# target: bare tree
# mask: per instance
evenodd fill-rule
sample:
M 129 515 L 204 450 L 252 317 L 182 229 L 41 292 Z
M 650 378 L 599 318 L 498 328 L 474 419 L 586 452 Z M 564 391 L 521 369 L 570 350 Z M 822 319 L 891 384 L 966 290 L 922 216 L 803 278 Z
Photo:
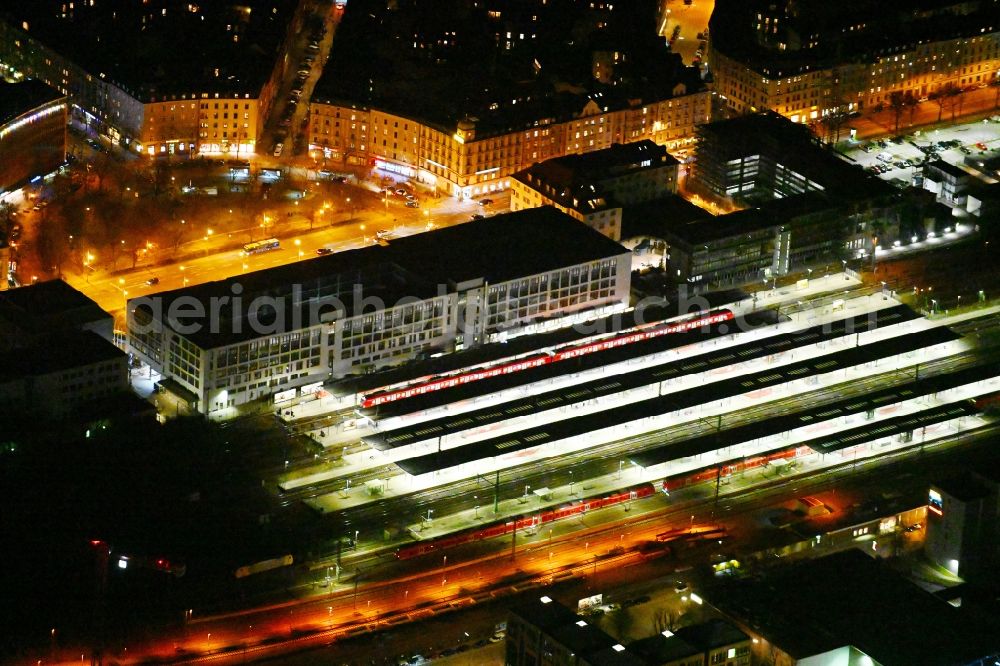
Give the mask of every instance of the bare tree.
M 624 642 L 628 640 L 628 635 L 634 623 L 634 619 L 630 608 L 621 607 L 607 614 L 606 618 L 610 631 L 619 641 Z
M 962 89 L 952 82 L 948 82 L 939 92 L 940 98 L 940 106 L 950 111 L 952 121 L 954 121 L 962 105 L 964 92 Z M 939 120 L 941 115 L 939 110 Z
M 8 236 L 13 226 L 13 214 L 15 207 L 7 201 L 0 201 L 0 240 L 5 240 Z
M 61 275 L 61 268 L 69 254 L 68 237 L 65 227 L 65 219 L 60 215 L 47 213 L 42 216 L 37 228 L 35 245 L 40 263 L 45 270 L 50 270 L 57 275 Z
M 666 607 L 662 607 L 654 611 L 652 619 L 653 628 L 656 633 L 662 633 L 666 631 L 676 632 L 680 627 L 680 623 L 683 613 L 678 609 L 673 609 Z
M 890 94 L 889 103 L 889 108 L 893 115 L 894 121 L 894 134 L 898 134 L 901 116 L 906 107 L 905 97 L 903 91 L 895 91 Z

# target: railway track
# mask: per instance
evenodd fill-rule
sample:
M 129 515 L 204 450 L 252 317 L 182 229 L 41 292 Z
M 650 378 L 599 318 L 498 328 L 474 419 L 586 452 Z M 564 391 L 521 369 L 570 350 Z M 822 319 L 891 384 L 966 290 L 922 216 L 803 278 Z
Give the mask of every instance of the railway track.
M 715 432 L 717 422 L 694 421 L 663 430 L 617 441 L 559 458 L 551 459 L 504 471 L 501 476 L 501 502 L 520 496 L 524 483 L 536 487 L 556 487 L 569 484 L 574 479 L 585 493 L 585 479 L 612 473 L 618 469 L 620 456 L 661 445 L 665 439 L 683 440 Z M 721 424 L 726 428 L 747 424 L 767 415 L 821 405 L 862 394 L 876 388 L 883 389 L 913 381 L 917 373 L 922 377 L 944 374 L 987 361 L 981 354 L 971 352 L 919 365 L 919 372 L 916 367 L 875 375 L 862 381 L 839 384 L 724 416 Z M 431 507 L 438 516 L 474 509 L 477 494 L 492 498 L 492 480 L 473 478 L 433 489 L 339 512 L 346 524 L 367 525 L 389 516 L 419 516 Z M 630 484 L 625 476 L 623 486 Z M 484 507 L 489 501 L 478 501 Z

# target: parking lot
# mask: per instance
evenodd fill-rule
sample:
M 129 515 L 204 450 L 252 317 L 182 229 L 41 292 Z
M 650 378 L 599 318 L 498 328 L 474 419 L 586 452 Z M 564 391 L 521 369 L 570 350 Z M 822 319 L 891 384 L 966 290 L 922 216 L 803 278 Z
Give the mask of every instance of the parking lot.
M 967 156 L 989 154 L 1000 150 L 1000 116 L 993 116 L 992 120 L 980 121 L 923 132 L 919 131 L 889 139 L 858 142 L 843 154 L 871 172 L 901 187 L 914 183 L 914 176 L 919 174 L 921 165 L 926 161 L 941 159 L 951 164 L 962 164 Z

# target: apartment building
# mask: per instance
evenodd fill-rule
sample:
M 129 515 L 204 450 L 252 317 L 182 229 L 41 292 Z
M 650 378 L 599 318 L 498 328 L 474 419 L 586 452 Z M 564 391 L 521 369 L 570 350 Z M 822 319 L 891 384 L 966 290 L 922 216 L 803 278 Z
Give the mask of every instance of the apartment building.
M 829 115 L 863 112 L 888 106 L 894 93 L 908 94 L 915 100 L 925 100 L 946 89 L 969 89 L 993 83 L 1000 68 L 1000 26 L 996 18 L 996 4 L 989 0 L 928 0 L 915 7 L 904 3 L 887 4 L 866 0 L 829 7 L 785 0 L 777 2 L 721 0 L 710 22 L 712 41 L 709 60 L 716 91 L 729 109 L 740 114 L 772 109 L 798 123 L 821 121 Z
M 0 194 L 14 189 L 37 177 L 52 173 L 65 162 L 67 104 L 64 96 L 40 82 L 28 81 L 15 84 L 6 84 L 0 78 Z
M 418 181 L 455 197 L 468 198 L 510 188 L 512 176 L 538 162 L 562 156 L 605 150 L 616 144 L 648 140 L 672 150 L 693 144 L 696 126 L 710 120 L 711 96 L 706 90 L 688 93 L 686 85 L 678 83 L 665 98 L 650 101 L 606 98 L 602 92 L 587 95 L 559 94 L 548 98 L 494 109 L 488 116 L 464 118 L 454 123 L 439 122 L 314 96 L 310 109 L 310 154 L 328 163 L 372 167 Z
M 110 3 L 26 3 L 0 11 L 0 61 L 6 71 L 20 77 L 40 80 L 69 98 L 73 120 L 94 128 L 115 143 L 146 156 L 214 154 L 246 155 L 254 152 L 281 78 L 290 64 L 280 55 L 289 36 L 295 34 L 303 19 L 294 0 L 250 0 L 239 3 L 194 4 L 175 0 L 159 0 L 135 5 L 115 6 Z M 200 48 L 177 51 L 175 37 L 181 33 Z
M 56 419 L 72 416 L 90 404 L 128 390 L 128 357 L 113 344 L 113 318 L 90 299 L 60 280 L 36 284 L 0 293 L 0 417 L 21 418 L 32 415 Z
M 206 413 L 295 389 L 308 390 L 322 382 L 393 365 L 431 354 L 473 347 L 532 323 L 584 312 L 607 313 L 627 305 L 630 287 L 629 253 L 618 244 L 549 206 L 498 216 L 390 241 L 386 246 L 372 246 L 129 301 L 129 347 L 156 371 L 181 387 L 193 408 Z
M 511 209 L 515 211 L 540 206 L 552 205 L 616 241 L 621 239 L 622 207 L 661 198 L 677 192 L 679 162 L 667 153 L 666 148 L 647 140 L 624 144 L 615 144 L 603 150 L 551 159 L 517 173 L 511 178 Z

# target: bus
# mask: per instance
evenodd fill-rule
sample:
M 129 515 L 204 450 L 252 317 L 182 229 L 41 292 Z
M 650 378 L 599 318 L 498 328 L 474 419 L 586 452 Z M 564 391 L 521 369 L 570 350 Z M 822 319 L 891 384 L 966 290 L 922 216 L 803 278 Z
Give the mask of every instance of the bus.
M 266 252 L 272 250 L 279 249 L 280 243 L 278 239 L 273 238 L 264 240 L 248 243 L 243 246 L 244 253 L 248 255 Z

